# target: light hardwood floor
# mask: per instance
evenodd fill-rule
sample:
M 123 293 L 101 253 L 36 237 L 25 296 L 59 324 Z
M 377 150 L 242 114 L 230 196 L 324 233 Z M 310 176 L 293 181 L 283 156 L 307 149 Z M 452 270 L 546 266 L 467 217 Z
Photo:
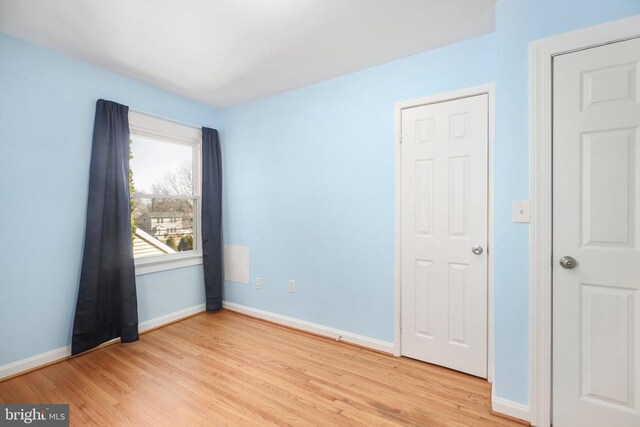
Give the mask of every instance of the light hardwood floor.
M 71 403 L 71 425 L 160 425 L 183 426 L 208 425 L 314 425 L 337 426 L 360 425 L 481 426 L 517 426 L 521 424 L 490 414 L 490 385 L 484 380 L 410 359 L 393 357 L 281 327 L 228 311 L 210 314 L 201 314 L 143 335 L 138 343 L 112 345 L 0 383 L 0 403 Z

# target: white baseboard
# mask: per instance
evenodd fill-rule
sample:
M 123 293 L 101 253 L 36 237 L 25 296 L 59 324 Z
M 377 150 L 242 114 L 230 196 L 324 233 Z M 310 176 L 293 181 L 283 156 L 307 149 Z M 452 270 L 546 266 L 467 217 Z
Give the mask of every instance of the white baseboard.
M 529 406 L 525 405 L 505 399 L 492 395 L 492 409 L 493 411 L 523 420 L 531 422 L 531 411 Z
M 282 315 L 226 301 L 222 305 L 227 309 L 283 325 L 331 338 L 339 341 L 343 341 L 386 353 L 393 354 L 394 348 L 394 343 L 356 334 Z M 0 380 L 45 365 L 68 358 L 71 354 L 71 346 L 65 346 L 11 363 L 0 366 Z M 205 311 L 205 304 L 201 304 L 139 323 L 139 333 L 168 324 L 197 313 Z M 492 409 L 497 412 L 531 422 L 531 412 L 529 406 L 511 401 L 492 395 Z
M 227 309 L 297 329 L 332 338 L 338 341 L 343 341 L 386 353 L 393 354 L 394 347 L 394 343 L 360 335 L 305 321 L 294 318 L 250 307 L 226 301 L 223 301 L 223 307 Z
M 139 334 L 147 331 L 167 324 L 198 313 L 206 310 L 206 304 L 201 304 L 195 306 L 189 307 L 185 309 L 174 312 L 139 323 Z
M 71 355 L 71 346 L 65 346 L 53 350 L 7 364 L 0 366 L 0 380 L 12 376 L 49 364 L 66 359 Z M 181 310 L 140 323 L 138 328 L 140 333 L 165 325 L 200 312 L 205 311 L 205 304 L 202 304 Z M 117 338 L 108 342 L 109 343 L 120 340 Z
M 67 358 L 71 353 L 71 346 L 65 346 L 56 349 L 14 362 L 0 366 L 0 379 L 15 375 L 29 370 Z

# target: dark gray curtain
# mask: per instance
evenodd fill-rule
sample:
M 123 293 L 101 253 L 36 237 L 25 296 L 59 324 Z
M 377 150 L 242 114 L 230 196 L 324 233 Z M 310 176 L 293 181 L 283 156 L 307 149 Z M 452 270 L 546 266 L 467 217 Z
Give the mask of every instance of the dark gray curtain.
M 102 100 L 97 100 L 91 158 L 85 241 L 80 281 L 73 328 L 72 354 L 77 354 L 120 336 L 122 342 L 138 341 L 138 324 L 135 273 L 132 249 L 132 234 L 130 217 L 129 170 L 130 138 L 127 106 Z
M 222 215 L 222 181 L 221 158 L 218 131 L 202 127 L 202 239 L 204 276 L 207 311 L 219 311 L 222 307 L 223 269 Z

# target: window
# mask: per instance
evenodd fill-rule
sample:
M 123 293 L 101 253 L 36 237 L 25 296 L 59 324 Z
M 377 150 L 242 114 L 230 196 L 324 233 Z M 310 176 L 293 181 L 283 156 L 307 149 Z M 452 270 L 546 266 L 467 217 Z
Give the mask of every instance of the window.
M 140 274 L 201 263 L 200 213 L 201 187 L 200 179 L 201 159 L 200 155 L 201 139 L 201 130 L 131 111 L 129 117 L 131 137 L 131 152 L 130 169 L 132 204 L 133 250 L 136 266 L 136 274 Z

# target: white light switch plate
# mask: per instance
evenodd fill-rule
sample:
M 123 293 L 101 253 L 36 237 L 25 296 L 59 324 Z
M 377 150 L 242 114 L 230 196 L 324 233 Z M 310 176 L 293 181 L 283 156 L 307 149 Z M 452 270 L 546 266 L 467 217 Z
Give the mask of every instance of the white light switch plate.
M 513 201 L 513 223 L 530 223 L 530 205 L 529 201 Z

